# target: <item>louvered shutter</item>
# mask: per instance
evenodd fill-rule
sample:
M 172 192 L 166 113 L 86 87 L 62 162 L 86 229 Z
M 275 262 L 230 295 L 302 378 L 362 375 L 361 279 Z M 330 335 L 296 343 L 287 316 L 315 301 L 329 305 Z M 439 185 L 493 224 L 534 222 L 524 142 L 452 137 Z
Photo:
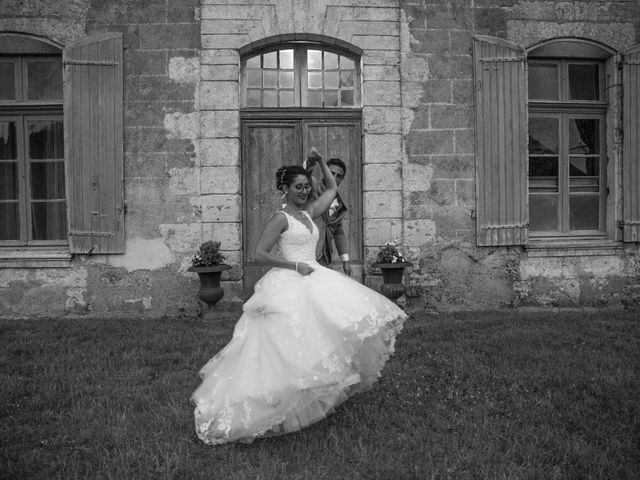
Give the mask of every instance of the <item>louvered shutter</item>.
M 105 33 L 84 38 L 67 46 L 63 55 L 65 87 L 64 108 L 69 230 L 70 252 L 100 254 L 124 252 L 123 141 L 123 72 L 122 35 L 118 33 Z
M 476 36 L 474 40 L 474 72 L 476 115 L 476 209 L 477 246 L 517 245 L 526 243 L 528 231 L 528 175 L 526 54 L 523 48 L 511 42 L 492 37 Z
M 622 60 L 623 116 L 623 163 L 622 167 L 623 187 L 623 242 L 640 242 L 640 134 L 639 130 L 640 126 L 639 120 L 640 112 L 640 44 L 624 54 Z

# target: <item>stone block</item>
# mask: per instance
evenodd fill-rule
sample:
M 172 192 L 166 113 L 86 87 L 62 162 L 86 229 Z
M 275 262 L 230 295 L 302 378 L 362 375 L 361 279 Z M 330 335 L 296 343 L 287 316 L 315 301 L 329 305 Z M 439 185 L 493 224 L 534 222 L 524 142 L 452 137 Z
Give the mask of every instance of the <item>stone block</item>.
M 140 48 L 145 49 L 196 49 L 200 48 L 200 30 L 198 24 L 163 24 L 159 23 L 150 25 L 144 24 L 140 26 Z
M 205 195 L 201 197 L 202 213 L 202 221 L 206 223 L 213 222 L 241 222 L 242 218 L 242 208 L 241 195 Z
M 379 218 L 400 218 L 402 215 L 402 196 L 401 191 L 373 191 L 371 192 L 364 192 L 364 217 L 368 219 Z
M 424 82 L 424 92 L 422 96 L 421 102 L 425 104 L 440 103 L 452 103 L 452 81 L 447 79 L 434 79 L 432 80 L 428 80 Z
M 201 167 L 201 190 L 202 194 L 238 194 L 241 192 L 240 173 L 239 167 L 223 166 L 225 167 Z
M 447 207 L 445 208 L 440 207 L 433 209 L 432 217 L 437 229 L 437 234 L 439 238 L 446 238 L 455 239 L 460 238 L 460 232 L 469 232 L 475 229 L 475 222 L 471 217 L 470 208 Z
M 473 80 L 452 80 L 453 103 L 459 105 L 474 105 L 473 84 Z
M 201 111 L 201 134 L 203 139 L 212 138 L 219 138 L 228 137 L 239 138 L 239 112 L 236 110 L 217 110 L 213 111 Z
M 147 127 L 143 128 L 135 127 L 125 127 L 124 132 L 124 150 L 126 154 L 136 155 L 142 153 L 151 153 L 155 152 L 162 153 L 186 153 L 191 154 L 195 152 L 193 142 L 189 140 L 185 140 L 181 139 L 177 140 L 168 138 L 165 128 Z
M 400 82 L 400 74 L 398 66 L 380 65 L 370 65 L 368 66 L 364 66 L 363 73 L 363 78 L 367 81 L 375 81 L 396 82 Z
M 475 132 L 473 128 L 463 129 L 455 130 L 455 143 L 454 152 L 457 154 L 471 154 L 475 153 Z
M 252 38 L 246 34 L 218 34 L 214 35 L 201 35 L 203 49 L 238 49 L 247 44 L 252 42 Z
M 403 228 L 403 244 L 407 247 L 411 247 L 415 246 L 418 247 L 427 244 L 433 243 L 436 235 L 436 225 L 432 220 L 424 219 L 418 219 L 414 220 L 405 220 Z
M 407 150 L 410 155 L 448 154 L 454 153 L 454 130 L 420 130 L 418 131 L 412 131 L 407 140 Z
M 471 105 L 430 105 L 430 126 L 434 129 L 449 129 L 472 128 L 473 126 L 474 111 Z
M 240 250 L 242 245 L 241 228 L 242 223 L 232 222 L 219 222 L 217 223 L 207 223 L 203 224 L 203 242 L 209 240 L 220 241 L 221 245 L 221 250 Z
M 374 107 L 365 107 L 363 110 L 363 121 L 364 131 L 368 134 L 400 134 L 402 122 L 402 109 L 399 107 L 392 107 L 376 106 Z
M 189 195 L 198 191 L 198 173 L 196 168 L 191 167 L 189 168 L 172 168 L 167 172 L 169 180 L 165 193 L 167 197 L 171 195 L 179 196 L 182 195 Z
M 351 43 L 363 49 L 367 49 L 369 48 L 379 50 L 387 50 L 397 52 L 400 48 L 400 41 L 398 35 L 389 35 L 385 36 L 379 35 L 353 35 L 351 38 Z
M 240 162 L 240 146 L 238 138 L 216 138 L 212 139 L 202 139 L 201 144 L 200 157 L 201 165 L 206 166 L 238 166 Z
M 460 179 L 455 181 L 456 195 L 456 205 L 470 209 L 475 208 L 476 201 L 475 196 L 475 180 L 468 180 Z
M 203 65 L 234 65 L 239 68 L 239 55 L 237 50 L 231 49 L 209 49 L 201 51 L 201 61 Z
M 409 29 L 422 29 L 426 28 L 426 10 L 424 5 L 406 4 L 401 3 L 401 7 L 405 14 Z
M 126 77 L 125 82 L 125 101 L 160 101 L 164 100 L 174 102 L 180 100 L 193 101 L 195 88 L 194 84 L 187 84 L 175 82 L 167 76 L 135 76 L 131 75 Z
M 190 56 L 183 56 L 177 55 L 169 58 L 168 73 L 169 78 L 174 81 L 179 83 L 196 84 L 200 79 L 200 61 L 198 57 Z
M 506 21 L 507 18 L 505 9 L 500 8 L 474 8 L 474 27 L 476 32 L 480 34 L 495 36 L 507 30 Z
M 200 105 L 203 110 L 212 110 L 216 109 L 227 110 L 239 109 L 239 90 L 240 86 L 238 81 L 205 81 L 201 83 Z
M 238 18 L 234 19 L 206 19 L 201 22 L 201 34 L 247 34 L 253 37 L 261 34 L 263 37 L 265 34 L 265 30 L 261 19 L 257 18 Z
M 373 163 L 395 163 L 400 161 L 402 157 L 402 136 L 399 134 L 372 134 L 368 133 L 364 135 L 364 164 Z
M 450 34 L 450 44 L 451 46 L 449 52 L 452 55 L 469 55 L 472 53 L 473 35 L 473 30 L 465 30 L 463 31 L 452 31 Z
M 408 164 L 403 166 L 403 170 L 402 174 L 403 180 L 403 189 L 408 192 L 421 191 L 429 191 L 434 172 L 432 167 L 430 166 L 415 164 Z
M 172 102 L 144 100 L 142 101 L 129 101 L 124 104 L 124 113 L 125 125 L 129 127 L 164 127 L 165 114 L 174 112 L 191 113 L 194 111 L 194 100 L 187 100 Z
M 203 65 L 200 70 L 201 74 L 201 79 L 204 81 L 233 81 L 237 83 L 240 81 L 240 77 L 239 66 L 235 64 L 217 64 L 213 65 Z
M 190 258 L 197 249 L 201 242 L 202 230 L 202 223 L 196 223 L 172 224 L 160 224 L 159 229 L 164 242 L 169 249 L 176 254 L 188 254 Z
M 389 190 L 402 190 L 402 179 L 400 173 L 400 164 L 368 164 L 364 165 L 363 186 L 364 191 L 371 191 L 380 190 L 384 191 Z
M 171 23 L 187 23 L 196 21 L 196 10 L 200 5 L 200 0 L 181 0 L 177 1 L 167 2 L 167 17 Z
M 364 245 L 369 246 L 379 246 L 383 245 L 387 242 L 402 239 L 402 219 L 364 219 Z
M 225 5 L 224 2 L 215 2 L 215 5 L 203 4 L 201 11 L 201 18 L 203 27 L 207 24 L 209 20 L 223 20 L 246 19 L 261 19 L 264 13 L 264 7 L 259 4 L 250 4 L 254 2 L 234 2 L 234 5 Z
M 369 49 L 365 49 L 362 57 L 363 65 L 398 65 L 400 61 L 400 56 L 398 51 L 387 50 Z
M 444 79 L 472 79 L 472 62 L 471 55 L 428 55 L 427 59 L 429 66 L 429 70 L 433 78 Z
M 413 30 L 410 32 L 411 36 L 411 51 L 420 54 L 429 54 L 433 53 L 442 54 L 448 54 L 450 49 L 450 33 L 445 30 Z
M 400 86 L 399 82 L 366 81 L 365 81 L 363 85 L 363 102 L 365 105 L 380 106 L 393 107 L 401 105 Z
M 151 51 L 129 50 L 124 50 L 124 69 L 127 75 L 166 75 L 167 71 L 167 51 Z
M 471 179 L 475 179 L 475 156 L 470 154 L 466 155 L 434 155 L 428 157 L 429 162 L 433 168 L 433 178 L 450 178 L 457 179 L 462 178 Z

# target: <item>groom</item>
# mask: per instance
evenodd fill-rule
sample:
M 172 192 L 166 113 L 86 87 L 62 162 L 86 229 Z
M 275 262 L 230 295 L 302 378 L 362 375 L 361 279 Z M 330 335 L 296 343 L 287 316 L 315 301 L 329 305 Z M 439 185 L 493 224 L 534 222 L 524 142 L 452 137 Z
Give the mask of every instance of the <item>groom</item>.
M 316 258 L 319 263 L 326 266 L 331 264 L 332 245 L 334 242 L 342 263 L 344 274 L 351 275 L 351 269 L 348 252 L 348 240 L 343 227 L 343 220 L 347 212 L 347 208 L 339 192 L 328 210 L 314 220 L 319 230 L 319 238 L 316 250 Z M 339 187 L 346 173 L 346 165 L 340 158 L 332 158 L 327 161 L 327 165 L 332 173 Z M 313 146 L 310 154 L 303 164 L 304 168 L 311 174 L 320 156 Z M 324 180 L 320 185 L 312 175 L 315 195 L 320 195 L 325 189 Z

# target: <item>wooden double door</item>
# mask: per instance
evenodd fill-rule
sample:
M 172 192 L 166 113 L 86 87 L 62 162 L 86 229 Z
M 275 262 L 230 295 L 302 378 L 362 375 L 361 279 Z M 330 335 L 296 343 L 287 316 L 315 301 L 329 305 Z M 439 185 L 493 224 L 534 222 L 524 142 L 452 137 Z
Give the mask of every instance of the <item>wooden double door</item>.
M 242 152 L 243 224 L 244 292 L 246 299 L 252 294 L 254 283 L 269 269 L 254 263 L 254 248 L 265 225 L 275 212 L 281 209 L 281 192 L 276 189 L 275 172 L 282 165 L 301 165 L 313 145 L 322 153 L 325 159 L 339 158 L 346 164 L 347 172 L 339 188 L 341 195 L 348 207 L 348 214 L 343 224 L 349 239 L 349 252 L 354 276 L 362 281 L 362 206 L 361 125 L 360 112 L 336 112 L 330 116 L 325 112 L 309 112 L 301 114 L 283 114 L 274 118 L 273 112 L 244 112 L 242 116 Z M 340 263 L 334 245 L 334 262 Z

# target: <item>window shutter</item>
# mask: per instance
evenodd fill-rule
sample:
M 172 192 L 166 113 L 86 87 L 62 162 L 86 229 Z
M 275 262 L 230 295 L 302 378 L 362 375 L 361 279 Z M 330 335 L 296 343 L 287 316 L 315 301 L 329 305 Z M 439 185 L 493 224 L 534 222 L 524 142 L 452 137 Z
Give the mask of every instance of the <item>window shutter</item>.
M 118 33 L 105 33 L 87 37 L 68 45 L 63 56 L 65 86 L 64 97 L 65 147 L 68 201 L 69 235 L 71 253 L 100 254 L 124 252 L 123 140 L 123 60 L 122 35 Z
M 528 231 L 528 172 L 526 54 L 523 48 L 511 42 L 492 37 L 476 36 L 474 40 L 474 70 L 476 113 L 476 210 L 477 245 L 482 246 L 517 245 L 526 243 Z
M 622 167 L 623 187 L 623 242 L 640 242 L 640 134 L 639 130 L 640 102 L 640 44 L 636 46 L 622 56 L 623 108 L 623 163 Z

